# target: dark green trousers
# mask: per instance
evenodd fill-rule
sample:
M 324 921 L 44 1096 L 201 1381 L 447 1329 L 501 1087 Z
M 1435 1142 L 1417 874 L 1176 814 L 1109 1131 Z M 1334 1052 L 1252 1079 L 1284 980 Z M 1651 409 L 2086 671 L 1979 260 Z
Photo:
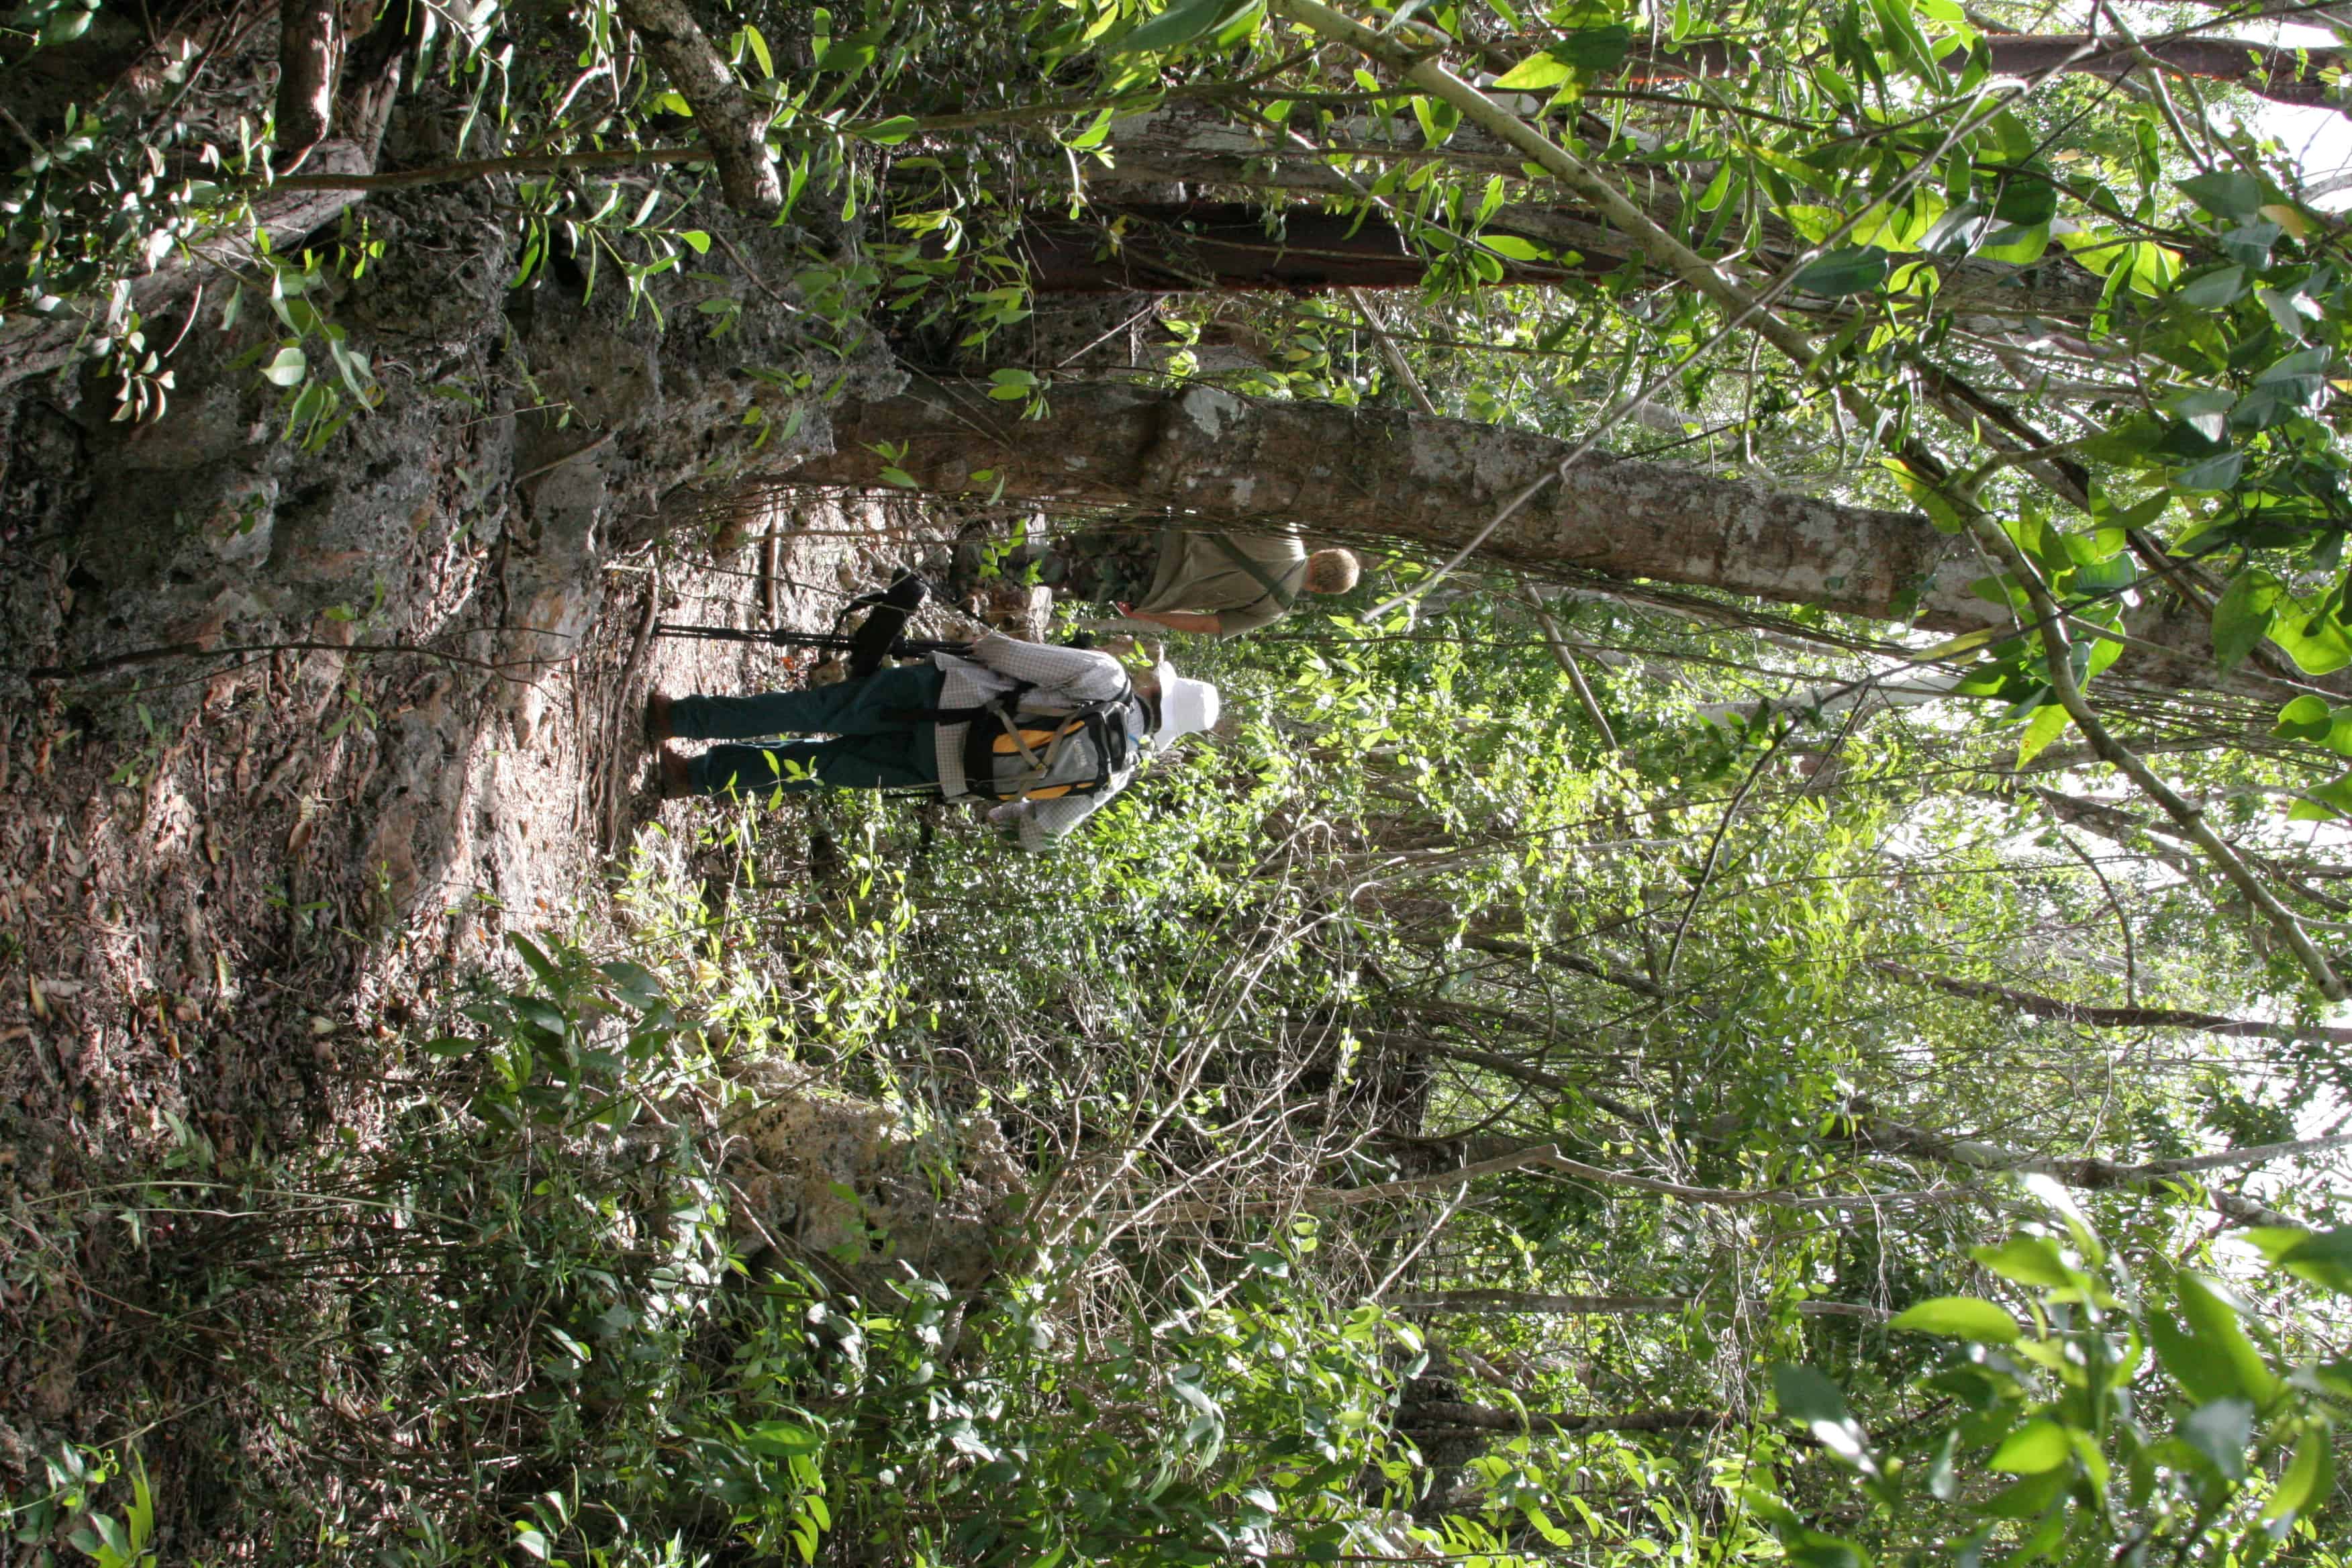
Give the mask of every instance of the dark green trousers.
M 887 668 L 872 675 L 805 690 L 730 697 L 685 696 L 673 701 L 671 729 L 678 738 L 735 740 L 784 734 L 828 734 L 834 739 L 769 745 L 718 745 L 689 763 L 689 780 L 699 793 L 803 792 L 819 788 L 894 789 L 938 784 L 934 724 L 928 720 L 908 720 L 906 713 L 937 709 L 945 674 L 931 665 Z

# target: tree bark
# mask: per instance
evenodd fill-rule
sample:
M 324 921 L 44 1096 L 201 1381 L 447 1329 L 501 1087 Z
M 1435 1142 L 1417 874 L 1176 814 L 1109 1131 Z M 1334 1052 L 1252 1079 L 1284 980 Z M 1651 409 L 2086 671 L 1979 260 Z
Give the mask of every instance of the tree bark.
M 796 480 L 877 486 L 885 445 L 920 490 L 945 495 L 981 492 L 1076 507 L 1140 510 L 1241 527 L 1277 519 L 1318 534 L 1390 539 L 1438 552 L 1457 548 L 1517 491 L 1559 465 L 1570 447 L 1553 438 L 1461 421 L 1315 404 L 1247 400 L 1204 386 L 1174 393 L 1105 383 L 1055 388 L 1044 418 L 1022 419 L 1019 408 L 945 384 L 836 412 L 837 451 L 790 471 Z M 1919 624 L 1955 632 L 2001 624 L 2002 614 L 1968 590 L 1985 568 L 1922 517 L 1838 503 L 1705 474 L 1684 465 L 1590 455 L 1489 536 L 1485 556 L 1516 567 L 1652 578 L 1887 619 L 1905 619 L 1916 597 Z
M 330 132 L 343 42 L 339 0 L 280 0 L 279 73 L 274 114 L 280 163 L 324 140 Z
M 757 216 L 772 216 L 781 210 L 783 193 L 773 158 L 764 142 L 767 116 L 754 110 L 729 68 L 682 0 L 619 0 L 620 15 L 643 40 L 670 82 L 693 110 L 697 132 L 715 163 L 727 201 L 740 211 Z
M 1376 157 L 1438 159 L 1457 169 L 1517 177 L 1525 157 L 1472 123 L 1463 123 L 1438 150 L 1399 141 L 1372 118 L 1335 127 L 1311 147 L 1272 141 L 1207 103 L 1169 103 L 1113 122 L 1114 165 L 1087 171 L 1088 186 L 1115 206 L 1124 188 L 1180 183 L 1195 191 L 1204 186 L 1353 198 L 1359 187 L 1316 152 Z M 1932 259 L 1940 278 L 1938 304 L 1970 314 L 2086 320 L 2098 306 L 2105 280 L 2063 255 L 2052 255 L 2028 268 L 1969 258 Z M 1559 253 L 1580 257 L 1573 270 L 1591 277 L 1615 271 L 1640 256 L 1631 238 L 1588 206 L 1571 203 L 1505 205 L 1485 225 L 1488 231 L 1524 237 Z M 1712 215 L 1685 211 L 1675 182 L 1637 168 L 1622 172 L 1628 195 L 1659 224 L 1689 238 L 1693 220 L 1703 227 Z M 1798 236 L 1767 215 L 1755 250 L 1735 264 L 1776 272 L 1804 247 Z M 1700 166 L 1685 170 L 1704 184 L 1706 170 Z M 1294 215 L 1316 209 L 1296 205 L 1283 210 Z
M 2144 68 L 2150 59 L 2182 75 L 2232 83 L 2274 102 L 2345 110 L 2347 104 L 2319 76 L 2323 70 L 2343 68 L 2352 55 L 2336 48 L 2296 49 L 2231 38 L 2195 37 L 2149 40 L 2141 45 L 2084 34 L 1996 34 L 1983 37 L 1991 71 L 2000 76 L 2038 77 L 2053 71 L 2116 79 Z M 1643 81 L 1702 79 L 1737 74 L 1764 62 L 1751 50 L 1721 41 L 1707 41 L 1673 49 L 1640 50 L 1626 61 L 1623 79 Z M 1937 63 L 1956 75 L 1967 65 L 1969 52 L 1954 47 L 1941 54 Z
M 786 471 L 790 480 L 879 489 L 884 467 L 895 467 L 932 495 L 996 495 L 1079 510 L 1125 510 L 1234 527 L 1295 526 L 1307 532 L 1444 556 L 1461 548 L 1528 485 L 1559 470 L 1571 445 L 1527 432 L 1398 412 L 1241 397 L 1204 385 L 1172 391 L 1103 382 L 1055 386 L 1042 418 L 959 383 L 937 382 L 889 400 L 843 405 L 833 417 L 837 450 Z M 1531 574 L 1646 579 L 1823 608 L 1948 633 L 2018 626 L 2014 618 L 1971 590 L 1990 570 L 1963 538 L 1941 534 L 1924 516 L 1837 502 L 1710 474 L 1683 464 L 1588 453 L 1485 538 L 1481 559 Z M 2130 644 L 2106 679 L 2163 689 L 2191 686 L 2275 697 L 2275 682 L 2257 672 L 2218 670 L 2205 618 L 2165 595 L 2150 595 L 2126 616 Z M 2352 691 L 2352 676 L 2334 675 L 2305 683 Z
M 1047 294 L 1271 289 L 1290 292 L 1326 291 L 1354 288 L 1419 288 L 1428 267 L 1394 225 L 1376 213 L 1359 221 L 1315 207 L 1293 207 L 1270 215 L 1263 208 L 1236 202 L 1097 204 L 1083 221 L 1042 212 L 1025 219 L 1020 241 L 1034 289 Z M 1500 258 L 1508 284 L 1554 284 L 1572 276 L 1599 277 L 1616 268 L 1614 260 L 1560 265 Z

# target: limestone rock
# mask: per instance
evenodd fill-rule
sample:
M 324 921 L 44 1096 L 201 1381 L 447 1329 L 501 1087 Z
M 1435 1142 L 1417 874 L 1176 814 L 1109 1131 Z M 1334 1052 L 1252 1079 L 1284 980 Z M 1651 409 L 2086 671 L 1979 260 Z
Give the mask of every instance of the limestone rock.
M 756 1064 L 747 1082 L 756 1104 L 731 1130 L 728 1171 L 741 1193 L 732 1222 L 738 1243 L 753 1250 L 776 1243 L 825 1277 L 847 1282 L 860 1296 L 880 1306 L 895 1300 L 887 1287 L 914 1272 L 963 1294 L 978 1289 L 997 1268 L 998 1251 L 1022 1208 L 1023 1173 L 994 1122 L 980 1116 L 918 1128 L 906 1110 L 819 1090 L 786 1065 Z

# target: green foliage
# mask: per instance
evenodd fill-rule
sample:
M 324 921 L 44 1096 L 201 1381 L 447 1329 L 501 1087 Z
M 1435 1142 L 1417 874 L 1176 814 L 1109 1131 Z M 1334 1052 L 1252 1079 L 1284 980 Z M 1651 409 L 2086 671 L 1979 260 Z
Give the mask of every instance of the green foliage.
M 1808 1551 L 1842 1551 L 1852 1563 L 1919 1549 L 1948 1530 L 1969 1561 L 2000 1553 L 2008 1563 L 2182 1560 L 2221 1554 L 2238 1562 L 2340 1563 L 2332 1500 L 2334 1434 L 2352 1385 L 2318 1343 L 2274 1336 L 2250 1300 L 2208 1276 L 2168 1266 L 2140 1277 L 2104 1246 L 2061 1188 L 2042 1186 L 2063 1224 L 2032 1226 L 2000 1247 L 1978 1248 L 1979 1263 L 2015 1289 L 2033 1323 L 2023 1334 L 2009 1313 L 1981 1300 L 1925 1304 L 1892 1325 L 1962 1340 L 1927 1384 L 1942 1397 L 1944 1415 L 1908 1426 L 1898 1445 L 1877 1448 L 1856 1427 L 1822 1436 L 1823 1412 L 1843 1409 L 1832 1385 L 1808 1368 L 1783 1369 L 1781 1407 L 1866 1478 L 1866 1522 L 1833 1544 L 1807 1530 Z M 2305 1274 L 2337 1296 L 2348 1281 L 2330 1267 L 2341 1235 L 2278 1231 L 2262 1236 L 2274 1266 L 2292 1269 L 2298 1256 L 2318 1265 Z

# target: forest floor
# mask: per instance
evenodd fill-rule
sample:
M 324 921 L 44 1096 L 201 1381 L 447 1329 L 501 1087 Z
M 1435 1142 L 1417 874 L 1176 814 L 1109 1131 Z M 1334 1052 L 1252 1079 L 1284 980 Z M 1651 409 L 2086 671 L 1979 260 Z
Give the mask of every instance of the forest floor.
M 691 861 L 697 807 L 660 802 L 651 789 L 640 718 L 648 690 L 750 690 L 797 682 L 810 660 L 772 647 L 652 637 L 655 619 L 825 630 L 846 595 L 884 582 L 913 541 L 941 536 L 907 505 L 804 496 L 774 501 L 734 552 L 686 568 L 653 557 L 605 562 L 602 608 L 573 656 L 524 675 L 487 666 L 490 633 L 448 635 L 465 616 L 439 622 L 431 645 L 475 656 L 359 655 L 320 646 L 154 665 L 145 683 L 203 680 L 203 700 L 184 727 L 161 731 L 133 689 L 94 700 L 134 714 L 143 740 L 120 742 L 70 681 L 42 681 L 0 709 L 0 1486 L 24 1485 L 36 1455 L 61 1440 L 113 1441 L 129 1412 L 153 1407 L 123 1384 L 138 1364 L 140 1212 L 121 1196 L 162 1171 L 252 1160 L 329 1138 L 365 1142 L 386 1095 L 392 1043 L 455 1004 L 458 979 L 505 961 L 505 932 L 575 929 L 632 854 Z M 63 563 L 12 551 L 0 571 L 42 577 L 6 587 L 53 595 L 62 616 L 76 591 Z M 320 642 L 425 641 L 416 627 L 328 625 Z M 0 629 L 0 668 L 37 665 L 46 650 Z M 455 562 L 449 593 L 461 597 L 484 563 Z

